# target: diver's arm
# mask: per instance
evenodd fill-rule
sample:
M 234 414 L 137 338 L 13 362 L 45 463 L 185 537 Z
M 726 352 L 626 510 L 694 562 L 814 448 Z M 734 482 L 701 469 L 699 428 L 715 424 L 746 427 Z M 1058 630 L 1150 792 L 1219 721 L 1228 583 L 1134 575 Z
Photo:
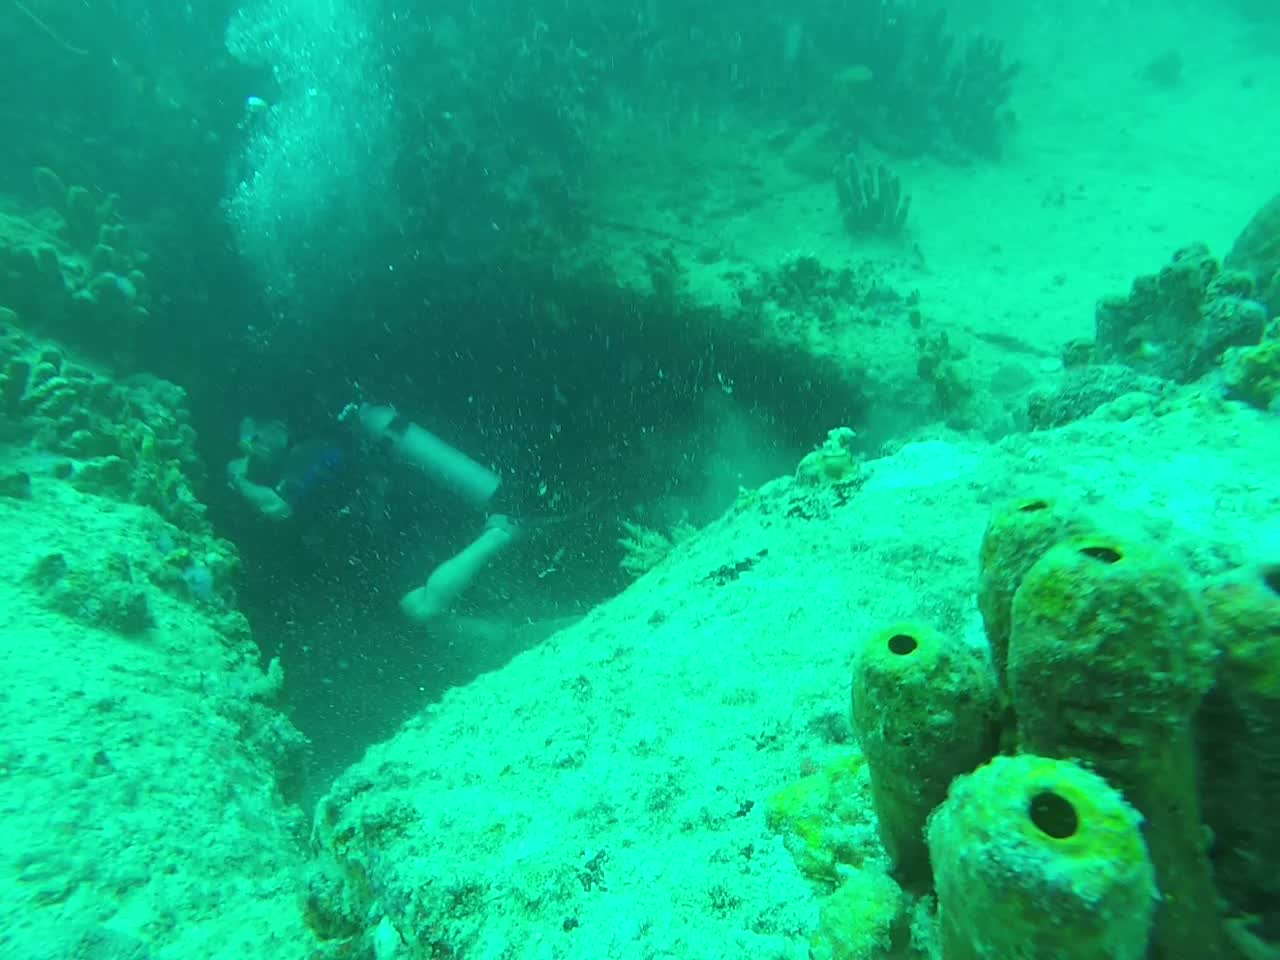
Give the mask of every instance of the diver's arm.
M 238 458 L 229 462 L 227 466 L 227 474 L 230 484 L 240 496 L 264 517 L 274 520 L 286 520 L 292 515 L 292 507 L 270 487 L 254 483 L 247 478 L 248 458 Z

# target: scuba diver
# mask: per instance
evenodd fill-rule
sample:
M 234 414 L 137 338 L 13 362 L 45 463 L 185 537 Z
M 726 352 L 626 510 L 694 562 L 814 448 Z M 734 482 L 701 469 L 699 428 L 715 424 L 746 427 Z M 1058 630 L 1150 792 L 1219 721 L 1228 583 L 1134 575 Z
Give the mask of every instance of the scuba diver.
M 500 477 L 387 405 L 349 404 L 337 419 L 355 424 L 355 435 L 313 439 L 290 445 L 287 426 L 279 420 L 259 421 L 247 416 L 241 423 L 240 447 L 243 455 L 228 462 L 227 475 L 231 487 L 261 516 L 276 523 L 289 520 L 319 489 L 330 486 L 350 469 L 364 443 L 376 444 L 401 461 L 421 469 L 432 480 L 472 506 L 482 510 L 490 506 L 500 487 Z M 426 623 L 446 613 L 479 572 L 517 538 L 518 527 L 504 514 L 489 514 L 483 531 L 463 549 L 434 568 L 421 584 L 401 597 L 400 609 L 412 621 Z
M 306 496 L 324 482 L 333 479 L 347 459 L 347 454 L 339 443 L 320 440 L 310 441 L 290 447 L 287 426 L 280 420 L 260 421 L 245 416 L 240 425 L 240 447 L 243 455 L 227 464 L 227 474 L 232 487 L 264 518 L 281 521 L 291 518 Z

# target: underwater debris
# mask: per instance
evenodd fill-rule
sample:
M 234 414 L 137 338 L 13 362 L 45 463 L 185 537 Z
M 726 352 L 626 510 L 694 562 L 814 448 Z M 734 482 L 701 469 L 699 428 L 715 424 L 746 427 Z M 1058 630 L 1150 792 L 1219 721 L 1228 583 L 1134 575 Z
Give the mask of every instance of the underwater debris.
M 47 23 L 33 12 L 27 5 L 19 0 L 10 0 L 11 5 L 39 32 L 45 36 L 63 51 L 77 57 L 89 57 L 89 50 L 71 43 L 65 39 Z
M 1180 86 L 1183 80 L 1185 61 L 1181 53 L 1175 50 L 1168 50 L 1147 62 L 1137 74 L 1140 78 L 1153 86 L 1164 89 L 1172 89 Z

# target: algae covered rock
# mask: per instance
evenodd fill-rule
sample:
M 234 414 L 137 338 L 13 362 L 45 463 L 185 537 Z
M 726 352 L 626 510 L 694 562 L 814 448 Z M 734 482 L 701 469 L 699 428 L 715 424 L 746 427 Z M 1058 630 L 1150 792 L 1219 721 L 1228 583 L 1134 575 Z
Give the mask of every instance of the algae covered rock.
M 934 866 L 945 960 L 1006 960 L 1017 957 L 1053 958 L 1057 960 L 1144 960 L 1157 897 L 1154 871 L 1141 831 L 1142 817 L 1103 778 L 1070 761 L 1025 755 L 999 758 L 955 782 L 945 803 L 928 819 L 928 846 Z
M 1266 305 L 1272 317 L 1280 313 L 1280 193 L 1262 206 L 1242 231 L 1224 261 L 1224 265 L 1230 269 L 1247 272 L 1255 282 L 1260 298 Z
M 798 869 L 808 878 L 829 888 L 837 886 L 850 871 L 862 868 L 870 859 L 882 858 L 871 817 L 863 815 L 869 788 L 865 759 L 856 754 L 829 761 L 812 773 L 782 787 L 766 801 L 766 818 L 769 828 L 781 836 Z
M 910 900 L 898 884 L 883 870 L 869 868 L 855 873 L 821 902 L 818 927 L 811 939 L 810 960 L 890 960 L 910 956 L 911 941 L 908 908 Z
M 1027 399 L 1027 419 L 1032 429 L 1048 429 L 1061 426 L 1089 416 L 1101 407 L 1127 395 L 1142 394 L 1160 398 L 1171 389 L 1168 381 L 1140 373 L 1122 364 L 1099 364 L 1066 368 L 1060 381 L 1052 390 L 1036 390 Z
M 1226 394 L 1229 398 L 1242 401 L 1262 410 L 1280 411 L 1280 317 L 1270 323 L 1261 342 L 1252 346 L 1232 348 L 1224 355 L 1222 376 Z
M 49 608 L 86 625 L 127 635 L 141 633 L 154 625 L 149 606 L 145 586 L 135 579 L 132 563 L 127 556 L 117 553 L 109 555 L 103 563 L 92 567 L 72 568 L 63 554 L 55 553 L 42 557 L 28 574 L 27 581 L 38 591 Z

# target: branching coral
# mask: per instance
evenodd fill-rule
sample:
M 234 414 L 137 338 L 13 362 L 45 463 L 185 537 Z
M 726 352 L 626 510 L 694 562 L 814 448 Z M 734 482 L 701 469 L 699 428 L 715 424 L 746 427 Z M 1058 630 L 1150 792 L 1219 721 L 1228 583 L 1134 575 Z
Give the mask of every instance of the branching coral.
M 854 235 L 874 233 L 890 236 L 899 234 L 903 231 L 910 209 L 911 197 L 903 192 L 900 179 L 883 163 L 874 167 L 864 166 L 855 155 L 849 154 L 837 167 L 835 173 L 836 189 L 842 216 L 847 230 Z

